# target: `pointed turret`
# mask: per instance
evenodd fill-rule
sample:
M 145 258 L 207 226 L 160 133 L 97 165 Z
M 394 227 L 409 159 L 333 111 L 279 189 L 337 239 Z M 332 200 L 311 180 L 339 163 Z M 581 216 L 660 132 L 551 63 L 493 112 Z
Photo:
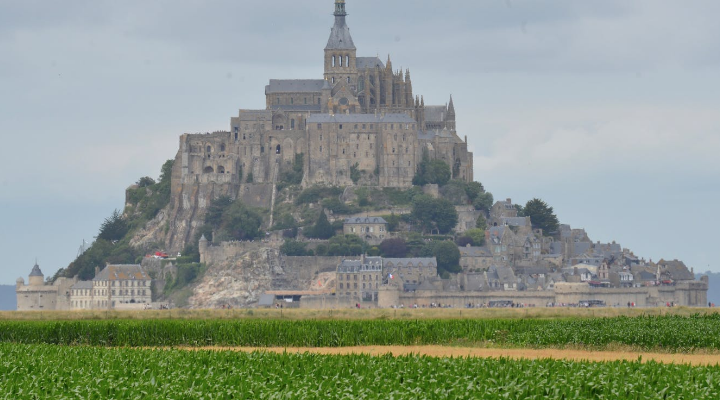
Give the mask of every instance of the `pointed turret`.
M 356 50 L 350 32 L 350 30 L 346 23 L 346 18 L 347 14 L 345 10 L 345 0 L 335 0 L 335 10 L 334 14 L 335 18 L 335 23 L 331 30 L 331 34 L 325 50 Z
M 453 120 L 455 116 L 455 110 L 452 95 L 450 97 L 450 101 L 448 107 L 448 119 L 452 119 L 450 118 L 451 116 Z

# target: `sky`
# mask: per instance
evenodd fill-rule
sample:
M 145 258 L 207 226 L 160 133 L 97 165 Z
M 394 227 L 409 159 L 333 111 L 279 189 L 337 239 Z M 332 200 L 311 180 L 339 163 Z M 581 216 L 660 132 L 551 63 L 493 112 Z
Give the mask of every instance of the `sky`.
M 475 178 L 499 199 L 510 198 L 520 205 L 537 196 L 551 205 L 562 222 L 586 230 L 593 241 L 616 241 L 645 259 L 681 259 L 697 271 L 720 270 L 714 251 L 718 237 L 720 193 L 720 36 L 720 2 L 709 0 L 682 2 L 666 0 L 467 0 L 441 1 L 347 0 L 348 21 L 359 56 L 380 56 L 384 61 L 390 53 L 395 68 L 410 68 L 415 93 L 424 95 L 426 104 L 445 104 L 453 94 L 459 136 L 466 136 L 474 155 Z M 14 284 L 18 276 L 26 279 L 36 259 L 47 276 L 72 262 L 84 240 L 92 241 L 103 219 L 124 206 L 124 189 L 143 176 L 158 177 L 162 163 L 176 155 L 180 134 L 228 129 L 239 108 L 264 108 L 264 87 L 269 79 L 322 78 L 323 52 L 333 21 L 333 1 L 163 0 L 150 1 L 70 0 L 59 2 L 35 0 L 0 0 L 0 131 L 3 149 L 0 159 L 0 284 Z

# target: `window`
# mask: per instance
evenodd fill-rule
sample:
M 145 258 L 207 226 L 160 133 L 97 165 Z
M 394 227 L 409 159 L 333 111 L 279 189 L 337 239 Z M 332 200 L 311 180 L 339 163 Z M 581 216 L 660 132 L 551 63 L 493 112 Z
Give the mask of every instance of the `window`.
M 333 76 L 331 79 L 332 84 L 335 84 L 335 79 Z
M 343 65 L 343 56 L 339 56 L 338 59 L 339 57 L 339 66 L 342 67 Z
M 220 149 L 221 152 L 225 152 L 226 151 L 226 147 L 225 144 L 221 144 Z
M 355 124 L 354 126 L 354 130 L 355 128 L 357 131 L 358 127 L 358 124 Z M 359 135 L 358 136 L 359 138 Z
M 319 148 L 319 152 L 322 153 L 323 149 L 323 148 L 321 145 Z
M 261 146 L 261 153 L 264 153 L 264 146 Z
M 336 56 L 333 56 L 332 59 L 332 67 L 335 67 L 336 65 Z
M 349 66 L 350 64 L 349 57 L 349 56 L 346 56 L 346 66 L 350 67 Z M 349 81 L 350 77 L 349 79 L 348 77 L 348 83 Z
M 207 146 L 206 148 L 206 152 L 209 153 L 213 152 L 212 151 L 212 150 L 211 146 Z
M 291 119 L 291 129 L 295 130 L 293 129 L 295 129 L 295 120 L 293 119 Z
M 294 104 L 294 100 L 292 97 L 290 100 L 291 105 L 292 104 Z
M 318 122 L 317 126 L 317 130 L 321 130 L 322 128 L 322 124 L 319 124 Z M 322 140 L 321 138 L 320 140 Z
M 307 104 L 307 99 L 305 96 L 304 100 L 304 104 Z
M 374 124 L 370 124 L 370 128 L 371 130 L 374 129 Z
M 366 124 L 362 124 L 362 128 L 363 130 L 366 129 Z M 369 137 L 368 138 L 369 140 Z
M 343 129 L 343 125 L 341 124 L 339 124 L 339 129 L 342 130 Z
M 351 83 L 351 78 L 349 77 L 347 77 L 347 83 Z
M 343 283 L 340 283 L 339 286 L 340 289 L 343 289 Z

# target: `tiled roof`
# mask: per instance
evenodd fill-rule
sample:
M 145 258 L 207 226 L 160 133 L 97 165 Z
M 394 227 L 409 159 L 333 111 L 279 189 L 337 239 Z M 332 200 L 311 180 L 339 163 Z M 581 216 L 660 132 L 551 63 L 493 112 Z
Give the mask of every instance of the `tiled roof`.
M 387 221 L 385 220 L 381 217 L 356 217 L 354 218 L 350 218 L 346 219 L 344 223 L 347 224 L 387 224 Z
M 92 289 L 93 287 L 92 281 L 78 281 L 78 282 L 74 284 L 71 288 L 72 289 Z
M 446 114 L 447 114 L 447 110 L 446 106 L 433 106 L 429 105 L 425 107 L 425 122 L 444 122 Z
M 437 266 L 437 261 L 435 257 L 430 258 L 383 258 L 384 265 L 392 264 L 392 267 L 405 266 L 411 263 L 415 267 L 422 263 L 424 267 L 425 266 Z
M 346 50 L 355 50 L 356 48 L 351 37 L 350 30 L 345 21 L 345 16 L 340 17 L 336 16 L 335 23 L 331 30 L 331 33 L 325 50 L 335 49 Z
M 35 264 L 32 269 L 32 270 L 29 275 L 30 276 L 44 276 L 38 265 L 39 264 Z
M 97 274 L 93 281 L 104 281 L 127 280 L 150 280 L 150 278 L 140 265 L 109 265 Z
M 381 60 L 377 57 L 356 57 L 356 66 L 358 70 L 369 68 L 376 68 L 374 67 L 384 68 L 384 65 Z
M 475 246 L 471 247 L 459 247 L 459 249 L 461 256 L 470 257 L 492 257 L 492 253 L 490 251 L 487 247 L 480 247 Z
M 325 79 L 301 80 L 283 80 L 271 79 L 269 83 L 266 87 L 266 94 L 277 93 L 320 93 L 325 82 Z

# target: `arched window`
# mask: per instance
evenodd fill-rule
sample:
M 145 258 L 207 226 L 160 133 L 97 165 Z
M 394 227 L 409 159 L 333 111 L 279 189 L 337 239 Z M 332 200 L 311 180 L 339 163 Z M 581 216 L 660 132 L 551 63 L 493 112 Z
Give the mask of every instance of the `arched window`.
M 335 84 L 335 77 L 332 77 L 331 80 L 332 84 Z
M 291 129 L 295 130 L 293 129 L 295 129 L 295 120 L 293 119 L 291 119 Z
M 276 147 L 276 154 L 280 154 L 281 152 L 281 147 L 282 146 L 278 145 Z
M 332 67 L 335 67 L 336 65 L 336 56 L 333 56 L 332 59 Z
M 339 66 L 342 67 L 343 67 L 343 56 L 339 56 Z
M 212 151 L 212 150 L 211 146 L 207 146 L 206 148 L 206 152 L 209 153 L 213 152 Z
M 349 56 L 346 56 L 346 66 L 349 67 L 350 65 Z
M 219 166 L 217 172 L 217 173 L 222 174 L 226 173 L 225 172 L 225 168 L 223 166 Z
M 214 169 L 210 166 L 206 167 L 203 171 L 203 173 L 207 174 L 214 173 Z
M 226 147 L 225 144 L 221 144 L 220 149 L 221 152 L 225 152 L 226 151 Z
M 364 90 L 365 82 L 364 77 L 362 76 L 360 76 L 358 80 L 358 90 L 360 91 Z

